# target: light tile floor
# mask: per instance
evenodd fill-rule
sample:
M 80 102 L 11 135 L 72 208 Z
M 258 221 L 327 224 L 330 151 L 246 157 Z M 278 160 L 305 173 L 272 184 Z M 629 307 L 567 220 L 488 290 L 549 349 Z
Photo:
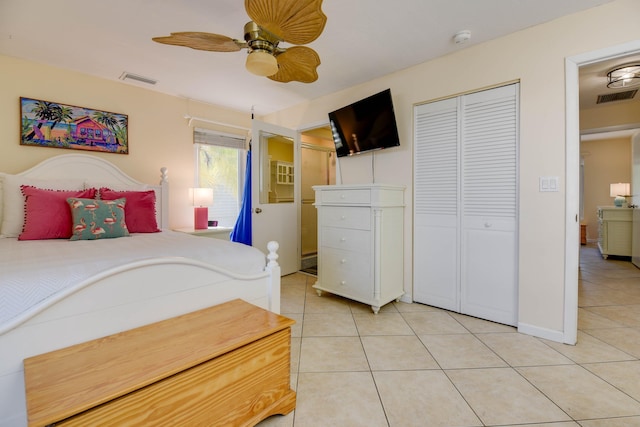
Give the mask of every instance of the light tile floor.
M 260 427 L 367 426 L 420 427 L 455 426 L 606 427 L 640 427 L 640 270 L 627 261 L 602 259 L 596 247 L 581 247 L 578 345 L 569 346 L 517 333 L 514 328 L 419 304 L 392 303 L 383 307 L 377 316 L 367 306 L 328 294 L 318 297 L 312 286 L 316 277 L 298 273 L 282 279 L 282 314 L 297 321 L 292 331 L 292 385 L 297 392 L 297 410 L 285 416 L 273 416 L 262 422 Z

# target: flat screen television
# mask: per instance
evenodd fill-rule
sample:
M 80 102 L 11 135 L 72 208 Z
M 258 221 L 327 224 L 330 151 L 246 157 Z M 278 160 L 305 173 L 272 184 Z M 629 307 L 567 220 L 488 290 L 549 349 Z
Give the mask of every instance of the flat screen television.
M 400 145 L 390 88 L 381 92 L 329 113 L 330 124 L 338 157 L 349 156 L 369 151 L 387 148 Z

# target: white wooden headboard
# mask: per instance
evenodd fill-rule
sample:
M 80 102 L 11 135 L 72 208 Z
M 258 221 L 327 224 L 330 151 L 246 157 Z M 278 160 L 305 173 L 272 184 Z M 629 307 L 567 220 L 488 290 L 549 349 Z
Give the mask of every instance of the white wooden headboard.
M 159 185 L 154 185 L 143 183 L 134 179 L 110 162 L 99 157 L 85 154 L 64 154 L 47 159 L 29 169 L 17 175 L 39 179 L 60 179 L 81 180 L 85 182 L 93 182 L 106 184 L 111 183 L 120 187 L 133 186 L 142 186 L 146 185 L 148 189 L 153 189 L 156 194 L 156 215 L 158 226 L 162 229 L 167 229 L 169 225 L 168 208 L 168 189 L 167 168 L 163 167 L 159 169 L 161 173 Z

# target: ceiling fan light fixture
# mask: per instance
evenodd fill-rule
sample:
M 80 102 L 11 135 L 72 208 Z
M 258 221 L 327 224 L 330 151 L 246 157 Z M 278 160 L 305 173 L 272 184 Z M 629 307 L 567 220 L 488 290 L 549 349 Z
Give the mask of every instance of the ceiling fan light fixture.
M 254 49 L 247 55 L 246 64 L 246 69 L 253 74 L 260 76 L 270 76 L 276 74 L 278 71 L 278 64 L 275 56 L 266 50 L 258 49 Z
M 608 82 L 607 87 L 612 89 L 621 88 L 627 88 L 640 85 L 640 64 L 631 64 L 616 68 L 607 73 L 607 78 Z

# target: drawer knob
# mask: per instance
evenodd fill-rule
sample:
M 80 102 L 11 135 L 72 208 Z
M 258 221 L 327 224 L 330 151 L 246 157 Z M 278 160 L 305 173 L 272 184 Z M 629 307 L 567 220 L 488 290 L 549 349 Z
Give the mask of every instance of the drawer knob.
M 344 238 L 343 236 L 341 239 L 340 237 L 340 242 L 345 242 L 346 240 L 345 236 Z
M 345 264 L 346 263 L 346 259 L 341 259 L 341 264 Z
M 340 218 L 341 220 L 345 220 L 346 218 L 345 214 L 344 216 L 343 214 Z
M 347 197 L 343 194 L 341 194 L 340 197 L 341 199 L 345 199 Z
M 341 281 L 340 284 L 344 286 L 345 284 L 346 286 L 346 281 L 342 280 L 344 281 Z
M 487 221 L 484 225 L 485 228 L 489 228 L 492 227 L 492 224 L 488 222 Z

